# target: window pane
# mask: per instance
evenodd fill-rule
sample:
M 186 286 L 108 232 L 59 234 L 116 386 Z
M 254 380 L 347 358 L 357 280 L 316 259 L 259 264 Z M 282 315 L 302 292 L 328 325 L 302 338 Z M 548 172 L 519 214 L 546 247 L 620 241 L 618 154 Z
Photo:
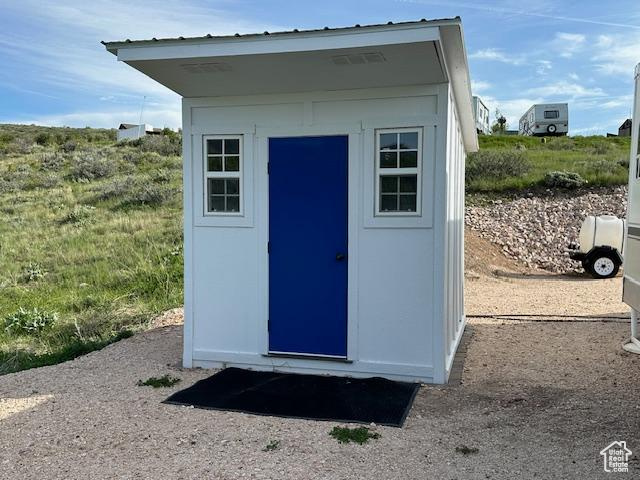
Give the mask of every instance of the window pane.
M 382 150 L 397 149 L 397 142 L 398 134 L 394 133 L 383 133 L 385 134 L 380 134 L 379 138 L 380 144 L 380 149 Z
M 223 194 L 225 193 L 224 189 L 225 187 L 224 183 L 224 179 L 214 179 L 210 178 L 209 180 L 208 178 L 208 192 L 210 195 L 213 194 Z
M 239 196 L 235 195 L 234 196 L 230 196 L 226 197 L 227 199 L 227 207 L 226 211 L 231 212 L 239 212 Z
M 399 177 L 395 176 L 380 176 L 380 188 L 382 193 L 398 193 L 398 181 Z
M 553 110 L 549 111 L 544 111 L 544 118 L 547 119 L 554 119 L 559 118 L 559 111 L 557 110 Z
M 214 140 L 207 140 L 207 153 L 210 154 L 222 154 L 222 140 L 216 139 L 212 139 Z
M 418 149 L 418 132 L 409 132 L 407 133 L 400 133 L 400 149 Z
M 222 171 L 222 157 L 220 156 L 217 156 L 213 157 L 208 157 L 208 165 L 207 167 L 208 171 Z
M 224 142 L 224 153 L 227 154 L 239 154 L 239 139 L 225 139 Z
M 414 194 L 410 195 L 404 194 L 400 196 L 400 211 L 409 211 L 416 212 L 416 200 L 417 196 Z
M 398 195 L 387 195 L 383 194 L 381 197 L 380 206 L 380 210 L 384 212 L 393 211 L 397 211 L 397 203 Z
M 226 182 L 226 193 L 229 194 L 235 194 L 235 195 L 239 194 L 239 179 L 227 179 Z
M 397 168 L 397 152 L 380 152 L 380 168 Z
M 209 195 L 209 212 L 221 212 L 225 211 L 225 197 L 222 195 Z
M 417 176 L 403 176 L 399 177 L 400 185 L 400 192 L 407 193 L 417 193 Z
M 410 168 L 417 167 L 417 151 L 415 152 L 400 152 L 400 168 Z
M 237 156 L 225 156 L 225 171 L 239 171 L 239 157 Z

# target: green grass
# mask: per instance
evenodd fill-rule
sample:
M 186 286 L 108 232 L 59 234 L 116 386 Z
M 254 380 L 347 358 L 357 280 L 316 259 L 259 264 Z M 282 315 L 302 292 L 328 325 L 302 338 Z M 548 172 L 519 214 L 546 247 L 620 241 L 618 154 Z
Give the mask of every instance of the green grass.
M 114 146 L 114 131 L 86 129 L 50 129 L 39 127 L 0 125 L 0 310 L 0 374 L 68 360 L 111 343 L 146 327 L 150 319 L 158 313 L 182 304 L 181 160 L 178 155 L 180 139 L 157 137 L 152 142 Z M 54 324 L 37 334 L 17 334 L 4 329 L 4 321 L 21 309 L 57 316 Z M 81 159 L 94 164 L 94 180 L 75 180 L 71 172 L 89 168 Z M 102 195 L 114 182 L 125 178 L 131 180 L 113 196 Z M 151 154 L 153 149 L 163 152 Z
M 380 439 L 380 434 L 376 432 L 371 432 L 368 427 L 356 427 L 352 428 L 346 427 L 340 427 L 336 426 L 330 431 L 329 435 L 336 439 L 340 443 L 350 443 L 365 444 L 371 439 Z
M 627 183 L 630 142 L 629 137 L 551 137 L 544 139 L 533 137 L 507 136 L 479 136 L 481 152 L 488 151 L 509 152 L 523 156 L 529 167 L 527 172 L 520 175 L 508 175 L 504 178 L 485 176 L 467 180 L 467 191 L 472 193 L 483 192 L 502 192 L 544 188 L 543 180 L 546 173 L 554 171 L 564 171 L 577 173 L 588 182 L 589 186 L 601 186 L 622 185 Z
M 181 381 L 179 378 L 172 377 L 166 373 L 163 377 L 151 377 L 144 381 L 140 380 L 137 383 L 138 386 L 150 386 L 154 388 L 167 388 L 173 386 Z

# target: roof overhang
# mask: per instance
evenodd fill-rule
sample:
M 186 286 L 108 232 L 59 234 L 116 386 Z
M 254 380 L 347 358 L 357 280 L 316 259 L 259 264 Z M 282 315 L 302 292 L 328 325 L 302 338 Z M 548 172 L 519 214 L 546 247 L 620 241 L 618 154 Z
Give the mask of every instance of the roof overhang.
M 431 84 L 451 82 L 458 109 L 467 151 L 477 151 L 477 139 L 472 111 L 470 81 L 460 18 L 451 19 L 332 29 L 218 37 L 211 36 L 192 38 L 114 42 L 104 43 L 107 50 L 129 65 L 184 97 L 227 96 L 305 92 Z

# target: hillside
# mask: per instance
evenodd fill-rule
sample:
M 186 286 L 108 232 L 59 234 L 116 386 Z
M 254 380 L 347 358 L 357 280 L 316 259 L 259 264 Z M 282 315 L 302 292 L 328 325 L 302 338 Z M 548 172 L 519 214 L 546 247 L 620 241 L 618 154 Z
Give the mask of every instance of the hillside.
M 123 144 L 115 144 L 115 130 L 56 128 L 10 125 L 0 126 L 0 374 L 63 361 L 103 346 L 146 327 L 155 314 L 182 304 L 181 149 L 180 136 L 171 132 Z M 488 205 L 468 210 L 467 224 L 513 258 L 533 266 L 557 270 L 566 242 L 575 232 L 579 215 L 590 211 L 611 209 L 612 202 L 622 206 L 617 193 L 609 202 L 595 203 L 600 194 L 567 209 L 563 197 L 577 196 L 580 192 L 554 187 L 550 193 L 544 185 L 545 174 L 553 170 L 575 172 L 588 181 L 587 187 L 626 184 L 629 139 L 592 137 L 541 139 L 516 137 L 480 137 L 481 151 L 468 160 L 470 203 Z M 544 241 L 529 237 L 539 230 L 558 232 Z M 521 221 L 517 230 L 508 219 L 515 216 Z M 529 198 L 536 191 L 551 198 Z M 558 251 L 554 260 L 548 260 L 548 251 Z M 510 204 L 523 196 L 523 189 L 527 189 L 524 201 Z M 512 199 L 494 201 L 496 197 Z
M 555 188 L 567 182 L 569 187 L 622 185 L 627 183 L 630 141 L 629 137 L 554 137 L 547 138 L 508 136 L 480 136 L 480 152 L 471 155 L 467 162 L 467 191 L 472 193 L 477 192 L 504 192 L 534 189 Z M 566 172 L 570 175 L 553 175 L 549 172 Z
M 149 137 L 123 145 L 115 145 L 115 130 L 79 129 L 0 125 L 0 373 L 61 361 L 95 349 L 141 328 L 157 313 L 182 304 L 181 160 L 179 135 Z

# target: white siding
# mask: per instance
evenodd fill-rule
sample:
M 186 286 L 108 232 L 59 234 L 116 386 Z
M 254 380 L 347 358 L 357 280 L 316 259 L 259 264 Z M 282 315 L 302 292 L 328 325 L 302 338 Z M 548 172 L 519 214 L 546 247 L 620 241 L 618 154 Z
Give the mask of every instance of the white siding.
M 447 186 L 446 209 L 445 250 L 445 318 L 445 362 L 448 376 L 457 347 L 465 326 L 464 305 L 464 175 L 466 154 L 462 137 L 460 124 L 453 95 L 450 91 L 448 100 L 446 178 Z
M 435 168 L 439 142 L 445 142 L 446 112 L 438 111 L 443 102 L 437 97 L 448 90 L 445 85 L 269 96 L 184 99 L 184 136 L 190 147 L 185 149 L 185 193 L 185 230 L 185 273 L 192 276 L 185 284 L 185 365 L 211 367 L 234 365 L 255 368 L 368 376 L 379 375 L 407 380 L 442 381 L 445 375 L 436 326 L 441 320 L 443 285 L 435 274 L 436 246 L 434 239 L 445 234 L 433 220 L 434 209 L 444 207 L 444 200 L 436 196 L 436 184 L 442 184 Z M 284 358 L 267 356 L 268 272 L 267 266 L 268 208 L 267 146 L 269 136 L 320 135 L 325 134 L 349 134 L 349 229 L 348 362 Z M 424 131 L 422 217 L 385 219 L 373 216 L 372 170 L 374 130 L 388 127 L 422 127 Z M 246 155 L 244 162 L 245 218 L 234 219 L 202 216 L 201 139 L 206 134 L 243 134 Z M 455 256 L 462 240 L 457 240 L 448 255 Z

